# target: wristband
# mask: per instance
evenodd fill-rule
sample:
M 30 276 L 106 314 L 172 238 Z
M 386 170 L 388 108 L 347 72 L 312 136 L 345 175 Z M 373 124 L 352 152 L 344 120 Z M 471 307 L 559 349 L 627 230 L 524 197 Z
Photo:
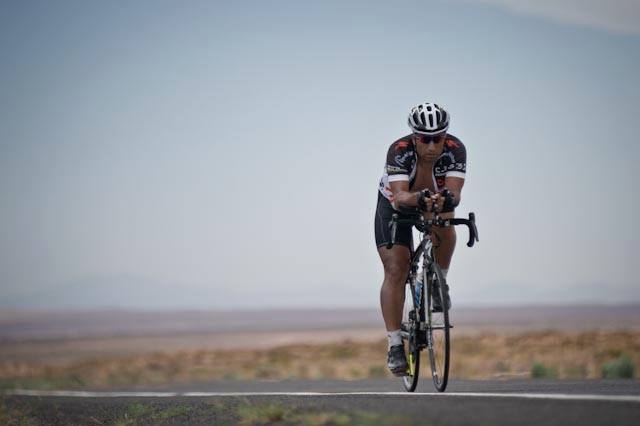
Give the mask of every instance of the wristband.
M 441 191 L 441 195 L 444 197 L 443 212 L 453 211 L 456 206 L 455 200 L 452 193 L 446 188 L 445 188 Z

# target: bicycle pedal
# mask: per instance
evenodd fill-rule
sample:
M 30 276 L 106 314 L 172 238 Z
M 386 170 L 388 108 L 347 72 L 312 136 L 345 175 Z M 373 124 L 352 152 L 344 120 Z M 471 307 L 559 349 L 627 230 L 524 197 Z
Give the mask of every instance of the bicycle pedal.
M 409 366 L 407 366 L 407 368 L 403 370 L 404 369 L 401 369 L 391 370 L 391 372 L 394 376 L 399 377 L 409 376 Z

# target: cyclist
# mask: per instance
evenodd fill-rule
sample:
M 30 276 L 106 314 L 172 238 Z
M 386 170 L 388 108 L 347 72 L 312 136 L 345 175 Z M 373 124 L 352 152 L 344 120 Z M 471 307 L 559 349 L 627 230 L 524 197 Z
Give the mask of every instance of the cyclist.
M 398 225 L 394 246 L 390 249 L 385 248 L 391 237 L 388 225 L 392 215 L 397 212 L 400 216 L 409 209 L 422 211 L 429 218 L 434 210 L 443 218 L 453 218 L 455 207 L 459 204 L 466 171 L 466 148 L 459 139 L 447 132 L 451 118 L 445 109 L 434 103 L 424 103 L 411 108 L 407 122 L 413 133 L 396 140 L 389 148 L 383 175 L 380 181 L 375 221 L 375 237 L 379 255 L 384 267 L 384 279 L 380 294 L 381 308 L 388 336 L 388 368 L 397 376 L 405 375 L 408 367 L 400 332 L 405 293 L 405 283 L 409 270 L 412 241 L 412 230 L 410 225 Z M 452 227 L 431 227 L 435 259 L 446 278 L 456 241 L 456 230 Z M 442 309 L 441 302 L 434 301 L 434 310 Z M 448 307 L 451 300 L 445 300 Z

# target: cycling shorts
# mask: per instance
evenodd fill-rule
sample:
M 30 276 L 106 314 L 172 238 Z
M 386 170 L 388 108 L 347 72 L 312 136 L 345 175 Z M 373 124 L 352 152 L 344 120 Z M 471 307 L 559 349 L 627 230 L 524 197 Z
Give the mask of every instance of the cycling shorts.
M 387 244 L 391 239 L 391 230 L 389 227 L 389 223 L 394 213 L 398 214 L 400 219 L 407 216 L 394 209 L 389 201 L 378 191 L 377 207 L 375 217 L 375 236 L 376 244 L 378 248 Z M 407 247 L 411 250 L 413 249 L 412 238 L 412 226 L 407 224 L 398 224 L 397 227 L 395 239 L 395 244 L 403 245 Z

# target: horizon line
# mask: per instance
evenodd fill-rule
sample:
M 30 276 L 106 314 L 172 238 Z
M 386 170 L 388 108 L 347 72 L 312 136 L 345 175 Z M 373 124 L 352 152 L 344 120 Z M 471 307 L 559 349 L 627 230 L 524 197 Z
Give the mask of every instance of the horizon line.
M 65 308 L 61 307 L 57 308 L 6 308 L 0 307 L 0 313 L 81 313 L 114 312 L 159 313 L 204 312 L 219 312 L 223 313 L 244 312 L 296 312 L 319 311 L 380 311 L 380 306 L 325 307 L 321 306 L 315 307 L 311 306 L 307 307 L 242 307 L 232 308 L 174 307 L 152 307 L 148 308 L 142 307 L 114 307 L 91 307 L 83 308 L 73 307 Z M 452 310 L 468 310 L 477 309 L 488 310 L 493 309 L 536 308 L 577 308 L 600 307 L 627 308 L 636 307 L 640 308 L 640 300 L 631 302 L 599 302 L 555 303 L 523 303 L 488 305 L 487 304 L 473 305 L 464 304 L 453 308 Z

